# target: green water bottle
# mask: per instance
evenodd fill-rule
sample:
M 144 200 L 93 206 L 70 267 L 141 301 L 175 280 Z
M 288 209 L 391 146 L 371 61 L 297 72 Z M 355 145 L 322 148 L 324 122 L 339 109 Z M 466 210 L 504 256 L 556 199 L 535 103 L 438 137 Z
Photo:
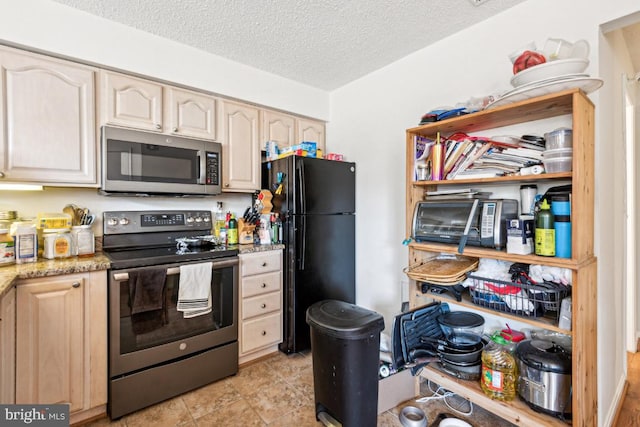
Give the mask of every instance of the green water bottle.
M 540 205 L 540 209 L 536 216 L 535 241 L 535 251 L 536 255 L 545 256 L 555 256 L 555 239 L 554 216 L 550 209 L 550 206 L 546 199 L 543 199 Z

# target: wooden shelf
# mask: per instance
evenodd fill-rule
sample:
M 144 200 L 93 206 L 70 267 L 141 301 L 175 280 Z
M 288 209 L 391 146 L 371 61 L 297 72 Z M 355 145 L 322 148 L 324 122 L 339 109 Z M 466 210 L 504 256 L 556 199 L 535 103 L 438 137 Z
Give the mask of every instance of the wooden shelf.
M 555 321 L 543 318 L 526 318 L 496 311 L 473 304 L 469 295 L 458 303 L 453 296 L 445 294 L 423 294 L 416 286 L 414 280 L 410 280 L 410 302 L 412 309 L 424 305 L 430 300 L 438 300 L 526 323 L 540 328 L 571 335 L 573 355 L 572 364 L 572 425 L 595 427 L 598 419 L 597 370 L 597 263 L 594 253 L 594 160 L 595 152 L 594 105 L 583 91 L 571 89 L 517 102 L 491 109 L 411 128 L 406 130 L 406 167 L 405 174 L 406 192 L 405 233 L 410 236 L 415 205 L 425 199 L 425 191 L 460 185 L 475 188 L 485 188 L 497 185 L 514 188 L 520 183 L 546 182 L 552 185 L 563 183 L 572 183 L 571 215 L 572 231 L 572 259 L 528 255 L 509 254 L 504 251 L 480 247 L 466 246 L 463 252 L 467 256 L 570 269 L 572 273 L 572 323 L 570 332 L 558 328 Z M 471 134 L 514 125 L 527 125 L 533 133 L 545 131 L 545 119 L 565 117 L 571 121 L 573 156 L 571 172 L 456 180 L 430 181 L 415 181 L 415 141 L 417 136 L 435 139 L 437 134 L 450 135 L 456 132 Z M 524 402 L 519 400 L 507 403 L 494 401 L 482 392 L 478 383 L 460 380 L 426 367 L 421 375 L 518 425 L 535 426 L 555 426 L 566 425 L 563 421 L 531 410 Z M 408 245 L 408 265 L 416 265 L 440 253 L 458 254 L 458 244 L 426 242 L 413 242 Z
M 511 254 L 506 252 L 488 248 L 466 246 L 463 251 L 463 255 L 481 258 L 489 258 L 502 260 L 512 262 L 519 262 L 529 264 L 542 264 L 550 266 L 566 268 L 574 270 L 578 268 L 582 264 L 578 260 L 563 258 L 538 256 L 534 254 L 526 255 Z M 408 245 L 412 249 L 423 251 L 458 254 L 458 246 L 444 243 L 434 243 L 430 242 L 426 243 L 417 242 L 413 242 Z M 414 259 L 412 264 L 417 263 Z
M 544 329 L 569 335 L 573 332 L 557 327 L 557 320 L 544 317 L 532 317 L 520 316 L 505 312 L 494 310 L 490 308 L 484 307 L 473 303 L 470 295 L 467 291 L 462 294 L 462 300 L 458 301 L 452 296 L 448 294 L 422 293 L 419 289 L 415 289 L 415 297 L 417 301 L 427 300 L 424 305 L 428 304 L 432 300 L 436 300 L 469 308 L 495 316 L 498 316 L 505 319 L 512 319 L 516 321 L 530 325 L 537 328 Z
M 446 185 L 458 185 L 463 184 L 470 185 L 497 183 L 495 184 L 533 181 L 535 182 L 559 180 L 570 180 L 572 177 L 572 172 L 560 172 L 558 173 L 547 173 L 536 175 L 522 175 L 502 176 L 489 178 L 461 179 L 454 180 L 426 181 L 414 181 L 412 185 L 419 187 L 425 186 Z
M 516 425 L 530 427 L 553 426 L 562 426 L 566 427 L 567 423 L 557 418 L 552 417 L 548 415 L 533 411 L 526 403 L 517 397 L 513 401 L 507 402 L 498 401 L 492 399 L 483 392 L 478 381 L 467 381 L 459 380 L 435 369 L 427 365 L 420 374 L 421 377 L 430 380 L 442 387 L 457 394 L 461 397 L 470 401 Z

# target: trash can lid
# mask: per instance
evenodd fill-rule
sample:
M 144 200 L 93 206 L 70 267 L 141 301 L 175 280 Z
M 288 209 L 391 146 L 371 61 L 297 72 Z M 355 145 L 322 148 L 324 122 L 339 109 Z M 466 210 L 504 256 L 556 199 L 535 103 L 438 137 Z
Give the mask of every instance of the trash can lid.
M 367 337 L 373 333 L 377 334 L 384 329 L 384 318 L 377 312 L 365 309 L 356 305 L 337 300 L 323 300 L 312 305 L 307 309 L 306 316 L 306 320 L 310 327 L 315 328 L 323 333 L 337 338 L 348 339 L 359 339 Z

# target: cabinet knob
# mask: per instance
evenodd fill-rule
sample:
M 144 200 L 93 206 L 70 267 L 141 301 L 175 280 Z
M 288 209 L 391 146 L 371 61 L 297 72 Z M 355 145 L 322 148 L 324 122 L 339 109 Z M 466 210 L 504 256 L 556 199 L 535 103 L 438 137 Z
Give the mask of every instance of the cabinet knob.
M 264 282 L 261 286 L 262 288 L 266 288 L 267 286 L 266 282 L 265 284 Z
M 262 265 L 262 267 L 266 267 L 267 266 L 267 262 L 263 262 Z
M 5 176 L 6 175 L 2 172 L 0 172 L 0 178 L 4 178 Z
M 266 304 L 264 302 L 261 306 L 262 309 L 265 309 L 266 308 Z
M 265 336 L 267 335 L 267 332 L 266 331 L 262 331 L 262 334 L 260 335 Z
M 178 128 L 176 127 L 174 127 L 173 130 L 173 132 L 178 132 Z
M 225 187 L 229 187 L 230 185 L 231 184 L 227 183 L 226 182 Z
M 73 282 L 72 287 L 75 288 L 79 288 L 81 286 L 80 282 Z
M 160 130 L 161 129 L 161 125 L 160 124 L 156 124 L 155 127 L 156 129 Z

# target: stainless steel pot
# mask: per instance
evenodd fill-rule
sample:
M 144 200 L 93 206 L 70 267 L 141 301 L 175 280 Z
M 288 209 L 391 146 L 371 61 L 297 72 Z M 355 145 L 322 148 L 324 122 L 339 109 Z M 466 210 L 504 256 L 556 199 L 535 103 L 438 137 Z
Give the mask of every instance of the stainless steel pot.
M 571 378 L 571 354 L 561 347 L 550 341 L 538 340 L 525 340 L 517 344 L 515 352 L 519 370 L 518 394 L 535 410 L 563 418 L 571 418 L 571 399 L 572 395 Z

